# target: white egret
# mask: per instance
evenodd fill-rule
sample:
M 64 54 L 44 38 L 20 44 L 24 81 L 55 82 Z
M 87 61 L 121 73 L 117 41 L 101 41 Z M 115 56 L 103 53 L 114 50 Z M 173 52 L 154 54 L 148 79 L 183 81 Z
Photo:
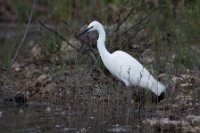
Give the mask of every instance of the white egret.
M 92 21 L 85 30 L 78 35 L 79 36 L 80 36 L 87 32 L 93 31 L 97 31 L 99 35 L 97 42 L 97 47 L 100 54 L 102 60 L 106 68 L 117 78 L 125 83 L 127 87 L 134 86 L 139 86 L 148 89 L 158 96 L 165 92 L 166 88 L 165 86 L 154 78 L 141 63 L 140 64 L 137 60 L 127 53 L 119 50 L 112 53 L 111 53 L 106 49 L 105 44 L 106 36 L 105 31 L 102 25 L 102 24 L 97 21 Z

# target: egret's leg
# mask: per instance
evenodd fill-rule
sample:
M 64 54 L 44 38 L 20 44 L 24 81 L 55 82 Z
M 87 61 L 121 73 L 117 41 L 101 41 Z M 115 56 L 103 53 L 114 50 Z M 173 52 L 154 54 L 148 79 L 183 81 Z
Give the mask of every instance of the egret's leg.
M 139 103 L 140 101 L 138 112 L 138 117 L 140 117 L 140 112 L 142 107 L 144 103 L 144 97 L 145 93 L 143 87 L 139 94 Z
M 126 125 L 128 125 L 129 116 L 131 112 L 131 101 L 132 91 L 131 87 L 128 87 L 127 90 L 127 102 L 126 100 L 127 104 L 126 102 L 127 108 L 127 112 L 126 121 Z

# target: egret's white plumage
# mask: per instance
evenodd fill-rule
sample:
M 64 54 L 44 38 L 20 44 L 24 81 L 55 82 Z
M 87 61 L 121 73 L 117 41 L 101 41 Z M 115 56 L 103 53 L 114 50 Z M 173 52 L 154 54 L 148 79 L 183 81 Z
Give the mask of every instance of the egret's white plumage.
M 108 51 L 105 46 L 105 39 L 106 39 L 105 35 L 105 31 L 102 25 L 97 21 L 94 21 L 90 23 L 85 31 L 80 34 L 81 35 L 87 32 L 93 31 L 95 30 L 99 33 L 99 37 L 97 41 L 97 47 L 100 54 L 102 60 L 106 68 L 115 76 L 126 84 L 126 86 L 132 86 L 130 85 L 138 86 L 151 90 L 152 92 L 158 96 L 160 96 L 162 92 L 165 92 L 166 88 L 166 87 L 154 78 L 141 63 L 140 64 L 137 60 L 127 53 L 119 50 L 112 53 L 108 52 Z

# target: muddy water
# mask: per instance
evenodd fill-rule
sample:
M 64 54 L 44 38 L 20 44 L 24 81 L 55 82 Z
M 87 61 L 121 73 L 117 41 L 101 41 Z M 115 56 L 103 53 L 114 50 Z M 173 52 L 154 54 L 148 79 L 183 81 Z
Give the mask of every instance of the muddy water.
M 159 113 L 155 113 L 141 112 L 140 117 L 142 118 L 138 118 L 137 113 L 138 115 L 138 109 L 134 110 L 129 117 L 128 122 L 127 121 L 126 108 L 123 104 L 119 103 L 115 106 L 111 103 L 96 103 L 98 101 L 87 101 L 90 102 L 84 105 L 83 106 L 83 102 L 81 102 L 71 105 L 67 103 L 62 105 L 51 105 L 47 102 L 37 102 L 29 101 L 27 107 L 23 108 L 16 108 L 14 104 L 9 104 L 1 103 L 0 108 L 1 115 L 0 118 L 0 128 L 2 133 L 49 133 L 62 132 L 83 133 L 87 132 L 94 133 L 94 132 L 99 133 L 121 133 L 144 132 L 149 131 L 149 127 L 142 128 L 141 120 L 144 118 L 155 115 L 159 116 Z M 81 99 L 77 99 L 78 102 Z

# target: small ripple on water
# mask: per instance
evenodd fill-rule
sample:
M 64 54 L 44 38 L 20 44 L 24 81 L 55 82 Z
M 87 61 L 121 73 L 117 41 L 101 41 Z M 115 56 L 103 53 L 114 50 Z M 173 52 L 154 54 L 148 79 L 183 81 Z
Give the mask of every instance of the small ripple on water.
M 133 132 L 133 130 L 132 126 L 127 126 L 129 125 L 125 126 L 121 126 L 118 124 L 114 125 L 108 126 L 106 130 L 107 132 L 116 133 L 129 132 Z
M 35 128 L 28 128 L 26 129 L 22 129 L 17 131 L 20 132 L 24 132 L 27 133 L 25 132 L 32 133 L 39 133 L 43 132 L 39 129 Z

